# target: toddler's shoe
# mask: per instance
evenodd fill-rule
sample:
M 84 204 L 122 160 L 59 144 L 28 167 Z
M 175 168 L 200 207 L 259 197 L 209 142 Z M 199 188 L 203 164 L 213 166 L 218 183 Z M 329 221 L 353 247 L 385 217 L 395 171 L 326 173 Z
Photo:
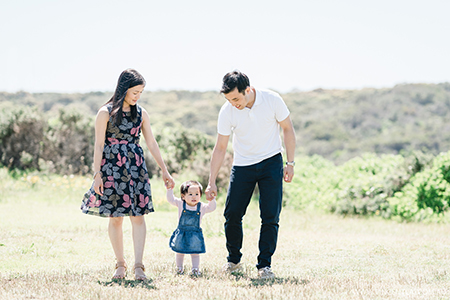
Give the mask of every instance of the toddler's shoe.
M 239 263 L 236 264 L 231 262 L 227 262 L 227 263 L 223 265 L 222 270 L 225 273 L 231 274 L 233 273 L 241 270 L 242 265 Z
M 190 273 L 190 276 L 194 276 L 196 277 L 201 276 L 202 273 L 198 270 L 200 269 L 194 268 L 193 268 Z
M 178 268 L 177 266 L 176 270 L 176 274 L 179 275 L 183 275 L 184 273 L 184 269 L 182 268 Z
M 265 267 L 258 270 L 258 275 L 260 279 L 273 279 L 275 278 L 275 274 L 272 271 L 270 267 Z

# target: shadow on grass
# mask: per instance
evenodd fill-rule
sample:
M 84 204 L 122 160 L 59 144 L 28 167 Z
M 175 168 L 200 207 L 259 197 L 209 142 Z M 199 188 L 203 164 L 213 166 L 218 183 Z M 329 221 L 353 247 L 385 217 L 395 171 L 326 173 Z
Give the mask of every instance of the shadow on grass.
M 309 283 L 309 281 L 305 279 L 301 279 L 296 277 L 286 277 L 284 278 L 276 277 L 273 279 L 267 279 L 255 278 L 249 277 L 246 273 L 240 272 L 234 272 L 230 275 L 237 281 L 242 280 L 250 280 L 251 282 L 250 286 L 270 286 L 276 284 L 284 284 L 301 285 L 305 285 Z
M 98 281 L 98 283 L 104 286 L 110 286 L 117 285 L 122 286 L 126 288 L 134 288 L 138 287 L 145 288 L 151 290 L 156 289 L 156 287 L 152 284 L 153 280 L 149 279 L 145 281 L 137 280 L 117 279 L 112 279 L 114 280 L 107 281 L 101 282 L 103 281 Z
M 309 283 L 309 281 L 304 279 L 302 279 L 295 277 L 290 277 L 282 278 L 276 277 L 273 279 L 269 279 L 251 278 L 251 285 L 254 286 L 270 286 L 276 284 L 284 284 L 301 285 L 305 285 Z

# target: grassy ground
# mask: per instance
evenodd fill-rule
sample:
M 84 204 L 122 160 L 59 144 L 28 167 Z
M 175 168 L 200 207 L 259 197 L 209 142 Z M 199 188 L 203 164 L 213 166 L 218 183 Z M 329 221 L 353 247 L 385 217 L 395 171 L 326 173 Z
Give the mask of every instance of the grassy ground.
M 89 179 L 77 177 L 58 177 L 46 178 L 29 176 L 12 179 L 0 168 L 0 208 L 2 212 L 0 219 L 0 299 L 450 299 L 450 239 L 447 225 L 432 224 L 398 223 L 378 219 L 346 218 L 330 215 L 303 213 L 286 209 L 282 213 L 278 248 L 273 260 L 273 269 L 276 275 L 275 280 L 263 281 L 258 279 L 255 267 L 259 229 L 259 214 L 256 204 L 252 202 L 244 221 L 245 238 L 243 249 L 244 270 L 236 275 L 223 275 L 219 271 L 226 259 L 225 240 L 223 232 L 222 207 L 204 217 L 203 226 L 208 252 L 200 257 L 203 276 L 196 278 L 175 275 L 174 253 L 168 247 L 169 236 L 176 227 L 176 211 L 165 203 L 164 190 L 156 179 L 153 183 L 156 212 L 146 217 L 148 232 L 144 262 L 150 279 L 148 283 L 135 283 L 130 269 L 126 281 L 112 282 L 114 258 L 107 234 L 107 219 L 82 214 L 79 209 L 81 196 L 91 183 Z M 132 266 L 133 256 L 130 222 L 124 222 L 125 250 L 128 263 Z M 186 257 L 188 268 L 191 260 Z

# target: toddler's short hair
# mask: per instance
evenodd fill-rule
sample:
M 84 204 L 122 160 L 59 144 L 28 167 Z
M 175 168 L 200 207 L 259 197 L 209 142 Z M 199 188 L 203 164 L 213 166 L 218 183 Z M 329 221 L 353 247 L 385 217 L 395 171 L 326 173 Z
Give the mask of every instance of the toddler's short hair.
M 185 195 L 188 191 L 189 187 L 194 186 L 198 186 L 200 191 L 200 196 L 202 196 L 202 185 L 197 181 L 193 180 L 189 180 L 181 184 L 180 189 L 180 193 L 181 195 Z

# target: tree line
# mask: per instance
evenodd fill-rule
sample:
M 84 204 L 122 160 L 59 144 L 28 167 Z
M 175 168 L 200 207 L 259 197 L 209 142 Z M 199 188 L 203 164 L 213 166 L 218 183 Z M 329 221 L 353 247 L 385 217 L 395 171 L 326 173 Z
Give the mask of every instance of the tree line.
M 340 90 L 320 90 L 287 93 L 282 95 L 288 105 L 297 135 L 296 172 L 294 183 L 285 187 L 285 205 L 301 209 L 312 208 L 344 214 L 379 215 L 383 217 L 405 220 L 440 219 L 449 208 L 450 198 L 450 151 L 450 83 L 436 84 L 408 84 L 382 89 Z M 34 93 L 19 92 L 15 93 L 0 93 L 0 165 L 13 170 L 37 170 L 41 172 L 64 174 L 90 174 L 93 160 L 94 122 L 96 111 L 111 97 L 112 93 L 98 92 L 79 94 Z M 149 112 L 154 133 L 170 173 L 188 173 L 206 185 L 209 173 L 209 161 L 215 139 L 217 115 L 225 99 L 217 92 L 160 91 L 144 93 L 139 103 Z M 218 187 L 226 189 L 233 152 L 228 152 L 218 178 Z M 150 176 L 158 176 L 159 169 L 142 142 Z
M 375 89 L 368 88 L 359 90 L 326 90 L 300 91 L 282 94 L 290 110 L 297 137 L 297 153 L 307 155 L 319 155 L 339 164 L 367 152 L 379 154 L 394 154 L 419 150 L 436 155 L 450 148 L 450 82 L 439 84 L 407 84 L 397 85 L 391 88 Z M 140 103 L 149 113 L 153 125 L 159 125 L 164 128 L 178 128 L 183 127 L 193 129 L 212 137 L 216 134 L 217 115 L 225 99 L 217 92 L 167 91 L 157 91 L 143 93 Z M 94 117 L 100 106 L 112 96 L 112 92 L 96 92 L 80 94 L 36 93 L 17 92 L 19 93 L 0 93 L 0 105 L 12 107 L 19 105 L 34 107 L 39 111 L 53 118 L 58 115 L 60 110 L 77 111 L 84 115 Z

